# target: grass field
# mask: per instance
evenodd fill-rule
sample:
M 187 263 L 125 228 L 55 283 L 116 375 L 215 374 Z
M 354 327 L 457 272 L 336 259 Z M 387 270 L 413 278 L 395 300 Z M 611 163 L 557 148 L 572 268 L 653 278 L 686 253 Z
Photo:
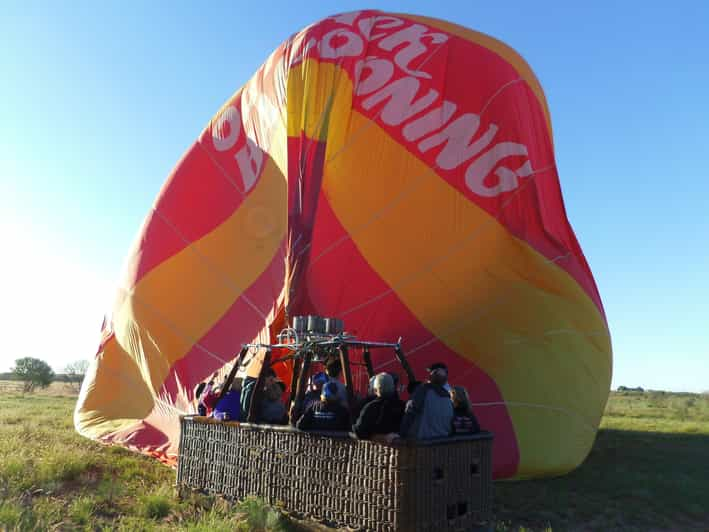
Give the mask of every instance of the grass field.
M 173 493 L 175 472 L 155 461 L 118 448 L 101 446 L 74 433 L 71 417 L 75 398 L 69 385 L 55 384 L 48 390 L 25 397 L 0 382 L 0 530 L 210 530 L 308 530 L 312 526 L 292 521 L 254 499 L 236 506 L 214 497 L 198 496 L 178 502 Z M 521 482 L 498 482 L 495 486 L 495 530 L 709 530 L 709 396 L 655 392 L 643 393 L 612 393 L 597 441 L 588 459 L 580 468 L 563 478 Z

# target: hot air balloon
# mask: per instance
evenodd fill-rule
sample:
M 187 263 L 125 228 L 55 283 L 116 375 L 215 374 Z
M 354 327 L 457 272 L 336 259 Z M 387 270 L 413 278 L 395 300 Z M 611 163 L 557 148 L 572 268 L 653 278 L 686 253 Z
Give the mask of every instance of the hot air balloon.
M 445 361 L 452 383 L 467 387 L 481 425 L 495 434 L 493 471 L 496 478 L 524 478 L 564 474 L 579 465 L 591 449 L 608 396 L 612 367 L 610 338 L 602 303 L 591 272 L 566 216 L 554 156 L 551 122 L 543 90 L 529 66 L 514 50 L 487 35 L 444 21 L 418 16 L 367 10 L 336 15 L 314 23 L 281 44 L 242 88 L 226 101 L 168 176 L 131 249 L 111 314 L 104 322 L 100 346 L 82 387 L 75 413 L 75 428 L 86 437 L 125 446 L 174 464 L 181 415 L 196 412 L 193 388 L 216 371 L 226 372 L 244 343 L 275 343 L 278 332 L 300 315 L 334 316 L 359 337 L 401 342 L 413 371 L 420 376 L 431 362 Z M 400 370 L 393 350 L 372 350 L 374 371 Z M 276 369 L 287 383 L 292 367 L 285 363 Z

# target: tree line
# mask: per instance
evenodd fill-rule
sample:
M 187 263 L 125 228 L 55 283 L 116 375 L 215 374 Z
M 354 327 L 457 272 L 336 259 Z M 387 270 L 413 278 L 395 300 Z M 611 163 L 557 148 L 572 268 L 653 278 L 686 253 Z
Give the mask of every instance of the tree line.
M 23 393 L 30 393 L 39 388 L 46 388 L 54 381 L 70 383 L 78 388 L 83 380 L 85 374 L 89 366 L 89 362 L 85 360 L 76 361 L 67 365 L 64 369 L 64 373 L 60 374 L 56 374 L 49 364 L 41 359 L 30 357 L 26 357 L 15 360 L 14 366 L 9 373 L 0 373 L 0 380 L 10 380 L 23 382 Z

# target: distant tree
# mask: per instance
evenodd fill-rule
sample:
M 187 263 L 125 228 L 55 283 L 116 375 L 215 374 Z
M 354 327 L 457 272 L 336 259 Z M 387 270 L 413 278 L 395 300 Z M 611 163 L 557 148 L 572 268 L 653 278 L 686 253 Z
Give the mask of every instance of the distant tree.
M 641 387 L 633 387 L 619 386 L 617 389 L 618 392 L 644 392 L 644 389 Z
M 15 366 L 11 371 L 19 380 L 24 381 L 23 392 L 32 392 L 37 387 L 46 388 L 53 381 L 55 376 L 54 372 L 48 364 L 40 359 L 27 357 L 15 360 Z
M 75 388 L 79 388 L 89 367 L 89 362 L 85 360 L 81 360 L 70 363 L 66 366 L 64 371 L 66 376 L 66 380 Z

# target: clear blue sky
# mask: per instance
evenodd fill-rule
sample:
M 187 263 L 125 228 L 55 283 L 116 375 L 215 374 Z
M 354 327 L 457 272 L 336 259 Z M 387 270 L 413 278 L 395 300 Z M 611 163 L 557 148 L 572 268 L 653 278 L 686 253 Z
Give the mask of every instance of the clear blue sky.
M 371 2 L 365 6 L 351 2 L 266 2 L 238 3 L 136 2 L 45 4 L 21 2 L 3 6 L 0 28 L 0 218 L 4 243 L 0 265 L 0 325 L 3 337 L 0 370 L 8 369 L 18 356 L 44 357 L 58 370 L 72 360 L 91 358 L 96 348 L 100 323 L 128 248 L 167 174 L 222 103 L 246 80 L 280 42 L 309 23 L 333 13 L 367 7 L 423 14 L 447 19 L 497 37 L 519 51 L 531 65 L 545 89 L 552 115 L 557 161 L 568 214 L 596 278 L 610 324 L 615 357 L 613 385 L 638 385 L 656 389 L 709 391 L 709 2 L 601 2 L 573 8 L 572 2 L 466 2 Z

